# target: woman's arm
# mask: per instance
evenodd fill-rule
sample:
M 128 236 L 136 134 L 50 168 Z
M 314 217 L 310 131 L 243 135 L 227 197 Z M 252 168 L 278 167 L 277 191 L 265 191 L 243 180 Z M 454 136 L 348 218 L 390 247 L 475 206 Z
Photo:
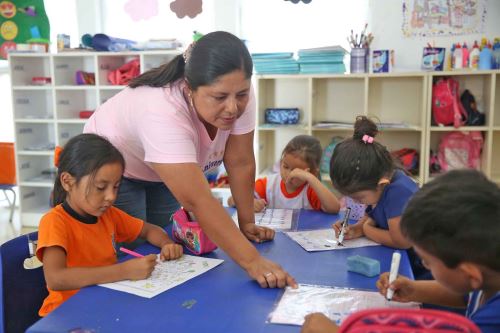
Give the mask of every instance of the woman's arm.
M 97 267 L 78 267 L 68 268 L 66 265 L 66 252 L 62 247 L 56 246 L 45 247 L 43 254 L 43 265 L 44 273 L 48 288 L 59 291 L 78 289 L 83 287 L 97 284 L 113 282 L 128 279 L 133 279 L 135 280 L 144 279 L 150 276 L 156 264 L 156 255 L 152 254 L 141 258 L 128 260 L 122 263 L 112 265 Z
M 393 247 L 401 249 L 407 249 L 411 247 L 411 245 L 408 240 L 405 239 L 401 232 L 400 227 L 400 223 L 401 217 L 400 216 L 392 218 L 388 221 L 389 230 L 387 230 L 376 227 L 374 222 L 370 223 L 365 223 L 363 226 L 363 231 L 365 236 L 376 242 L 386 246 Z
M 262 257 L 251 243 L 242 234 L 226 211 L 212 195 L 207 181 L 199 166 L 195 163 L 183 163 L 167 164 L 151 163 L 153 168 L 183 207 L 195 214 L 199 223 L 210 239 L 220 247 L 237 263 L 246 270 L 251 277 L 258 281 L 262 287 L 283 287 L 287 285 L 295 285 L 295 281 L 278 265 Z M 274 274 L 275 280 L 266 279 L 264 275 L 270 272 Z

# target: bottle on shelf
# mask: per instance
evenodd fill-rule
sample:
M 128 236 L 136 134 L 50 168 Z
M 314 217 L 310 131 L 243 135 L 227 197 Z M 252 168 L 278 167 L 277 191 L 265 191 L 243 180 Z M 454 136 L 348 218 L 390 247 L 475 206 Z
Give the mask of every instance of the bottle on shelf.
M 453 53 L 454 55 L 454 68 L 452 69 L 462 69 L 463 63 L 463 56 L 462 49 L 460 43 L 457 43 L 455 49 Z
M 480 53 L 479 60 L 478 69 L 483 70 L 487 70 L 492 69 L 492 65 L 493 55 L 491 49 L 491 44 L 487 44 L 482 50 Z
M 468 68 L 469 66 L 469 50 L 466 43 L 464 42 L 462 46 L 462 67 L 464 68 Z
M 469 54 L 469 67 L 473 69 L 478 69 L 479 59 L 480 53 L 479 46 L 477 42 L 478 41 L 474 41 L 473 47 Z

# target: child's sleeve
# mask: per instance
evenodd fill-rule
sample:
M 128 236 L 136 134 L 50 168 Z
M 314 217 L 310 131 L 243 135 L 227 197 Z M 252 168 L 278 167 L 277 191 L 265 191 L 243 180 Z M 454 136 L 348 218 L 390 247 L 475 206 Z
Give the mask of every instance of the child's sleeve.
M 402 214 L 409 200 L 413 195 L 415 193 L 406 188 L 399 188 L 395 187 L 388 189 L 387 195 L 384 207 L 385 214 L 388 220 L 389 219 L 403 215 Z
M 39 260 L 43 262 L 43 253 L 45 248 L 54 246 L 58 246 L 62 248 L 67 252 L 68 244 L 68 239 L 67 235 L 66 226 L 64 222 L 61 217 L 56 214 L 50 212 L 45 215 L 42 218 L 39 225 L 38 238 L 37 246 L 36 255 Z
M 310 187 L 308 187 L 307 192 L 307 197 L 309 202 L 311 206 L 314 210 L 321 210 L 321 203 L 319 198 L 314 190 Z
M 261 199 L 263 199 L 267 201 L 266 192 L 267 183 L 267 179 L 265 176 L 264 178 L 260 178 L 256 180 L 254 189 Z
M 113 209 L 113 219 L 116 225 L 116 242 L 131 242 L 138 238 L 142 230 L 143 226 L 145 222 L 142 220 L 134 217 L 119 209 L 114 207 L 110 207 L 110 209 Z

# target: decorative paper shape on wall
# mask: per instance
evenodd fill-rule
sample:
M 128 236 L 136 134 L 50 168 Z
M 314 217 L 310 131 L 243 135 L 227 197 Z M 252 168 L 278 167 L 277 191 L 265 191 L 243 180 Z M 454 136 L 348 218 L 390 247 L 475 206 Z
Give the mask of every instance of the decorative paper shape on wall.
M 301 1 L 305 4 L 309 4 L 312 0 L 284 0 L 286 1 L 290 1 L 294 4 L 298 4 Z
M 45 12 L 43 0 L 0 0 L 0 59 L 5 59 L 9 50 L 15 50 L 17 45 L 21 43 L 48 43 L 50 36 L 50 28 L 48 19 Z
M 178 18 L 182 18 L 186 16 L 193 18 L 202 12 L 202 0 L 176 0 L 172 2 L 171 1 L 170 6 L 171 10 L 176 14 Z
M 421 37 L 458 35 L 478 33 L 483 33 L 484 29 L 487 10 L 486 4 L 486 0 L 477 0 L 473 1 L 469 0 L 463 1 L 433 0 L 403 0 L 402 10 L 403 18 L 402 32 L 405 37 Z
M 159 11 L 158 8 L 158 0 L 129 0 L 124 6 L 125 12 L 131 17 L 133 21 L 147 20 L 152 17 L 157 16 Z

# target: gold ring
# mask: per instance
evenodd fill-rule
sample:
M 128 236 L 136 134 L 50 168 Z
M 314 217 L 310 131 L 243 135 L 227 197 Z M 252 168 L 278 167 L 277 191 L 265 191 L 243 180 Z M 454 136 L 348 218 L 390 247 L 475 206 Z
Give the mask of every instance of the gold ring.
M 266 278 L 270 276 L 274 274 L 271 272 L 267 272 L 269 273 L 264 274 L 265 278 Z

